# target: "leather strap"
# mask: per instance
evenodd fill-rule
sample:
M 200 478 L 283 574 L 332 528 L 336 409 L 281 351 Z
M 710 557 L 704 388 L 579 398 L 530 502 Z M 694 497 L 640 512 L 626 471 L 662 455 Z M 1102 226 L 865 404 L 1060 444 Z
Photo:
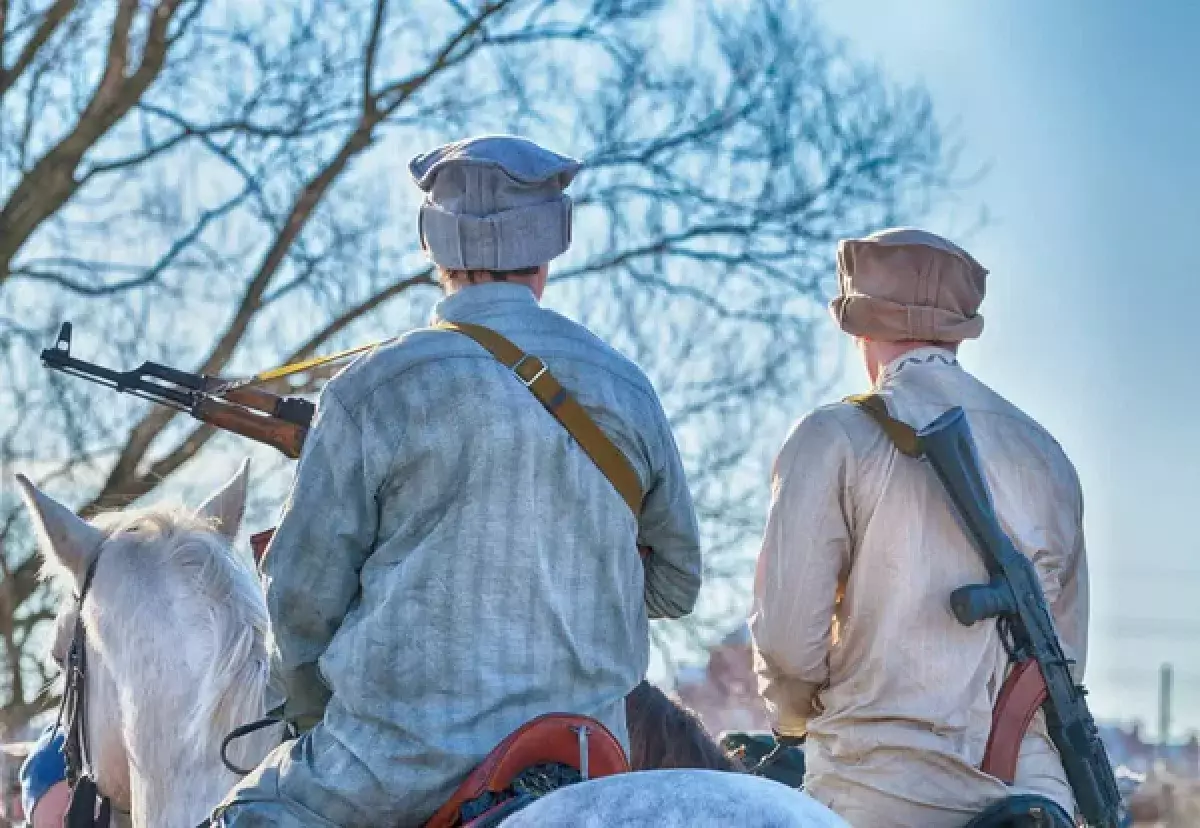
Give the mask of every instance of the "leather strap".
M 484 326 L 469 323 L 440 322 L 433 328 L 457 332 L 470 338 L 490 353 L 498 361 L 511 370 L 522 383 L 562 425 L 589 456 L 625 501 L 636 518 L 640 514 L 643 494 L 638 476 L 628 460 L 585 410 L 558 381 L 538 357 L 527 354 L 502 335 Z
M 916 458 L 921 456 L 917 433 L 911 426 L 891 416 L 882 397 L 872 394 L 847 396 L 843 401 L 857 407 L 869 415 L 877 422 L 899 451 L 907 456 Z
M 570 434 L 610 482 L 625 501 L 636 518 L 640 515 L 643 494 L 637 474 L 626 458 L 581 406 L 561 385 L 538 357 L 528 355 L 500 334 L 483 326 L 466 323 L 440 322 L 433 328 L 455 332 L 468 336 L 514 373 L 517 377 Z M 256 563 L 260 565 L 275 531 L 273 527 L 251 536 L 250 541 Z M 652 551 L 648 546 L 638 546 L 639 554 L 644 561 Z

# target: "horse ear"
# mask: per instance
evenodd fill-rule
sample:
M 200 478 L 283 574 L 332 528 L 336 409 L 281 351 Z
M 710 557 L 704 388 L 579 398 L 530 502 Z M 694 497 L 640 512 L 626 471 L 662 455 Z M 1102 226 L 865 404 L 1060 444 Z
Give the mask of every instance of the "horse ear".
M 105 534 L 79 517 L 72 511 L 42 492 L 22 474 L 17 474 L 16 478 L 25 504 L 30 512 L 44 559 L 69 571 L 78 581 L 82 581 L 88 566 L 105 539 Z
M 244 514 L 247 496 L 247 471 L 250 460 L 246 457 L 232 478 L 208 498 L 196 511 L 197 517 L 215 520 L 218 531 L 231 541 L 237 536 Z

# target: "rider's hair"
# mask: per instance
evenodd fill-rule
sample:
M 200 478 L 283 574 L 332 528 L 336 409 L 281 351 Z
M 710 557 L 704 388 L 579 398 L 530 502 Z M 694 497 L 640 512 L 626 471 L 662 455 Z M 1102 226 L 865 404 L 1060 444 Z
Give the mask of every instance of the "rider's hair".
M 440 282 L 444 283 L 450 280 L 468 281 L 473 284 L 486 280 L 504 282 L 514 278 L 526 278 L 536 276 L 540 267 L 534 267 L 511 270 L 459 270 L 438 268 L 438 277 Z
M 727 755 L 710 735 L 699 718 L 694 712 L 669 698 L 661 690 L 643 680 L 626 698 L 626 708 L 631 751 L 631 766 L 634 771 L 667 768 L 694 768 L 744 772 L 745 768 L 739 761 Z

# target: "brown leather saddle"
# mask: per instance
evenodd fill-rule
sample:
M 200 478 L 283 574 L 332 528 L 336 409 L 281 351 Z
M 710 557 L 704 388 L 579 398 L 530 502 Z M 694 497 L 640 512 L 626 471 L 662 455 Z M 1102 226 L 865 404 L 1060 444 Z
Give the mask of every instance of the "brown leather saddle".
M 468 828 L 490 824 L 490 816 L 501 810 L 510 810 L 510 802 L 515 798 L 511 788 L 518 776 L 531 767 L 549 765 L 565 766 L 578 772 L 582 780 L 598 778 L 630 771 L 628 760 L 619 742 L 601 723 L 588 717 L 554 713 L 540 716 L 526 723 L 500 743 L 467 778 L 426 824 L 424 828 Z M 481 814 L 465 807 L 480 801 L 491 804 Z

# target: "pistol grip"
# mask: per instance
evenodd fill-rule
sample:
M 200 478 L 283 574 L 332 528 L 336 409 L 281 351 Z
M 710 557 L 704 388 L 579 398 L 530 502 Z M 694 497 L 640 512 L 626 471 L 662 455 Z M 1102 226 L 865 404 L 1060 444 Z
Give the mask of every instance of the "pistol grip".
M 1016 607 L 1012 592 L 1007 583 L 1001 578 L 994 578 L 987 584 L 967 585 L 954 590 L 950 599 L 951 609 L 957 620 L 965 626 L 970 626 L 982 620 L 1015 613 Z

